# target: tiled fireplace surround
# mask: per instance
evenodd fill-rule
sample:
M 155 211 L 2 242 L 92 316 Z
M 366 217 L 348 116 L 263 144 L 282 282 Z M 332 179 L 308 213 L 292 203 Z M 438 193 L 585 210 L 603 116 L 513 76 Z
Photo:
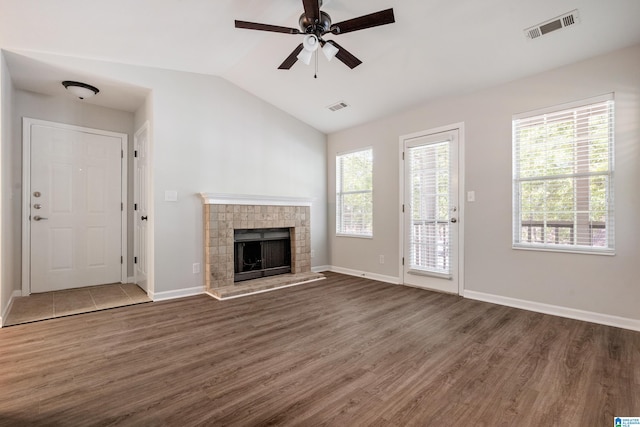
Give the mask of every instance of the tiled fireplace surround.
M 290 228 L 292 265 L 291 270 L 292 274 L 306 273 L 311 271 L 310 218 L 310 201 L 305 199 L 283 198 L 266 198 L 254 196 L 238 196 L 201 193 L 204 205 L 205 281 L 205 290 L 209 292 L 223 288 L 234 288 L 234 229 L 281 228 Z

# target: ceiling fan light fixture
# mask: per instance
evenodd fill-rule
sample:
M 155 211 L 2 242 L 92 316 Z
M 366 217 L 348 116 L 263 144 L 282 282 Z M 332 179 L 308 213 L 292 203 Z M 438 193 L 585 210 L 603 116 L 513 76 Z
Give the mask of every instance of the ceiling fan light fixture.
M 329 42 L 326 42 L 322 49 L 323 53 L 329 62 L 330 61 L 338 54 L 339 49 Z
M 320 44 L 324 53 L 329 61 L 334 57 L 352 69 L 362 64 L 360 60 L 336 42 L 330 42 L 331 46 L 324 47 L 328 42 L 322 38 L 328 34 L 338 35 L 394 23 L 395 19 L 393 8 L 387 9 L 353 18 L 334 24 L 329 14 L 320 9 L 327 0 L 302 0 L 303 11 L 298 20 L 299 28 L 236 20 L 235 27 L 246 29 L 298 35 L 303 34 L 305 39 L 295 48 L 277 69 L 288 70 L 299 60 L 309 65 L 312 57 L 311 53 L 316 52 Z
M 306 50 L 312 52 L 318 49 L 319 42 L 317 35 L 309 34 L 304 37 L 303 44 L 304 50 Z
M 99 92 L 99 89 L 91 85 L 85 83 L 73 81 L 63 81 L 62 84 L 67 90 L 76 96 L 80 99 L 84 99 L 89 98 L 95 95 Z
M 302 49 L 298 55 L 297 54 L 297 59 L 304 63 L 305 65 L 309 65 L 311 61 L 313 53 L 313 51 L 305 49 Z

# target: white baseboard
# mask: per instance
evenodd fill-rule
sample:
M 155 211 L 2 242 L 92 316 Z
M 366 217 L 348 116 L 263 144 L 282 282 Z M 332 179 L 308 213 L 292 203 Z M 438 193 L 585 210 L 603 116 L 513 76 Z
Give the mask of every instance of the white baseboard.
M 5 321 L 12 307 L 15 298 L 22 296 L 22 291 L 20 290 L 14 290 L 11 295 L 9 301 L 9 302 L 5 308 L 0 315 L 0 328 L 3 327 Z
M 324 271 L 330 271 L 343 274 L 360 277 L 366 278 L 383 282 L 393 284 L 400 284 L 401 282 L 398 277 L 382 275 L 373 273 L 334 266 L 329 266 L 329 269 Z
M 640 320 L 626 318 L 581 310 L 518 299 L 468 290 L 464 290 L 464 296 L 465 298 L 507 306 L 520 309 L 584 321 L 631 330 L 640 331 Z
M 159 301 L 181 298 L 190 296 L 199 295 L 205 293 L 203 286 L 189 288 L 176 290 L 160 292 L 150 293 L 149 296 L 154 302 Z
M 326 271 L 330 271 L 331 267 L 332 266 L 326 265 L 322 265 L 322 266 L 311 267 L 311 271 L 315 273 L 320 273 Z

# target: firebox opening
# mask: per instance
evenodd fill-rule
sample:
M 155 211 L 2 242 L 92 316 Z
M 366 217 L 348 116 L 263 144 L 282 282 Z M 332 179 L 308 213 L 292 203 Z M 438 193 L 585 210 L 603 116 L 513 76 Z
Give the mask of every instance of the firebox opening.
M 287 273 L 291 273 L 291 249 L 290 230 L 286 228 L 269 228 L 267 229 L 240 229 L 234 230 L 234 282 Z

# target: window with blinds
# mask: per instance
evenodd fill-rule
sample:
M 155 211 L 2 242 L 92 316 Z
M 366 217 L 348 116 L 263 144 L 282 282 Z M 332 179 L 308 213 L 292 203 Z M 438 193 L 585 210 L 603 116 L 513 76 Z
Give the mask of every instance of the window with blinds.
M 527 248 L 598 253 L 614 253 L 614 204 L 613 199 L 614 157 L 614 103 L 612 94 L 552 110 L 515 116 L 513 120 L 513 248 Z
M 364 150 L 336 155 L 336 234 L 346 236 L 372 237 L 373 233 L 372 215 L 373 205 L 372 196 L 373 188 L 372 184 L 373 174 L 373 150 L 369 148 Z

